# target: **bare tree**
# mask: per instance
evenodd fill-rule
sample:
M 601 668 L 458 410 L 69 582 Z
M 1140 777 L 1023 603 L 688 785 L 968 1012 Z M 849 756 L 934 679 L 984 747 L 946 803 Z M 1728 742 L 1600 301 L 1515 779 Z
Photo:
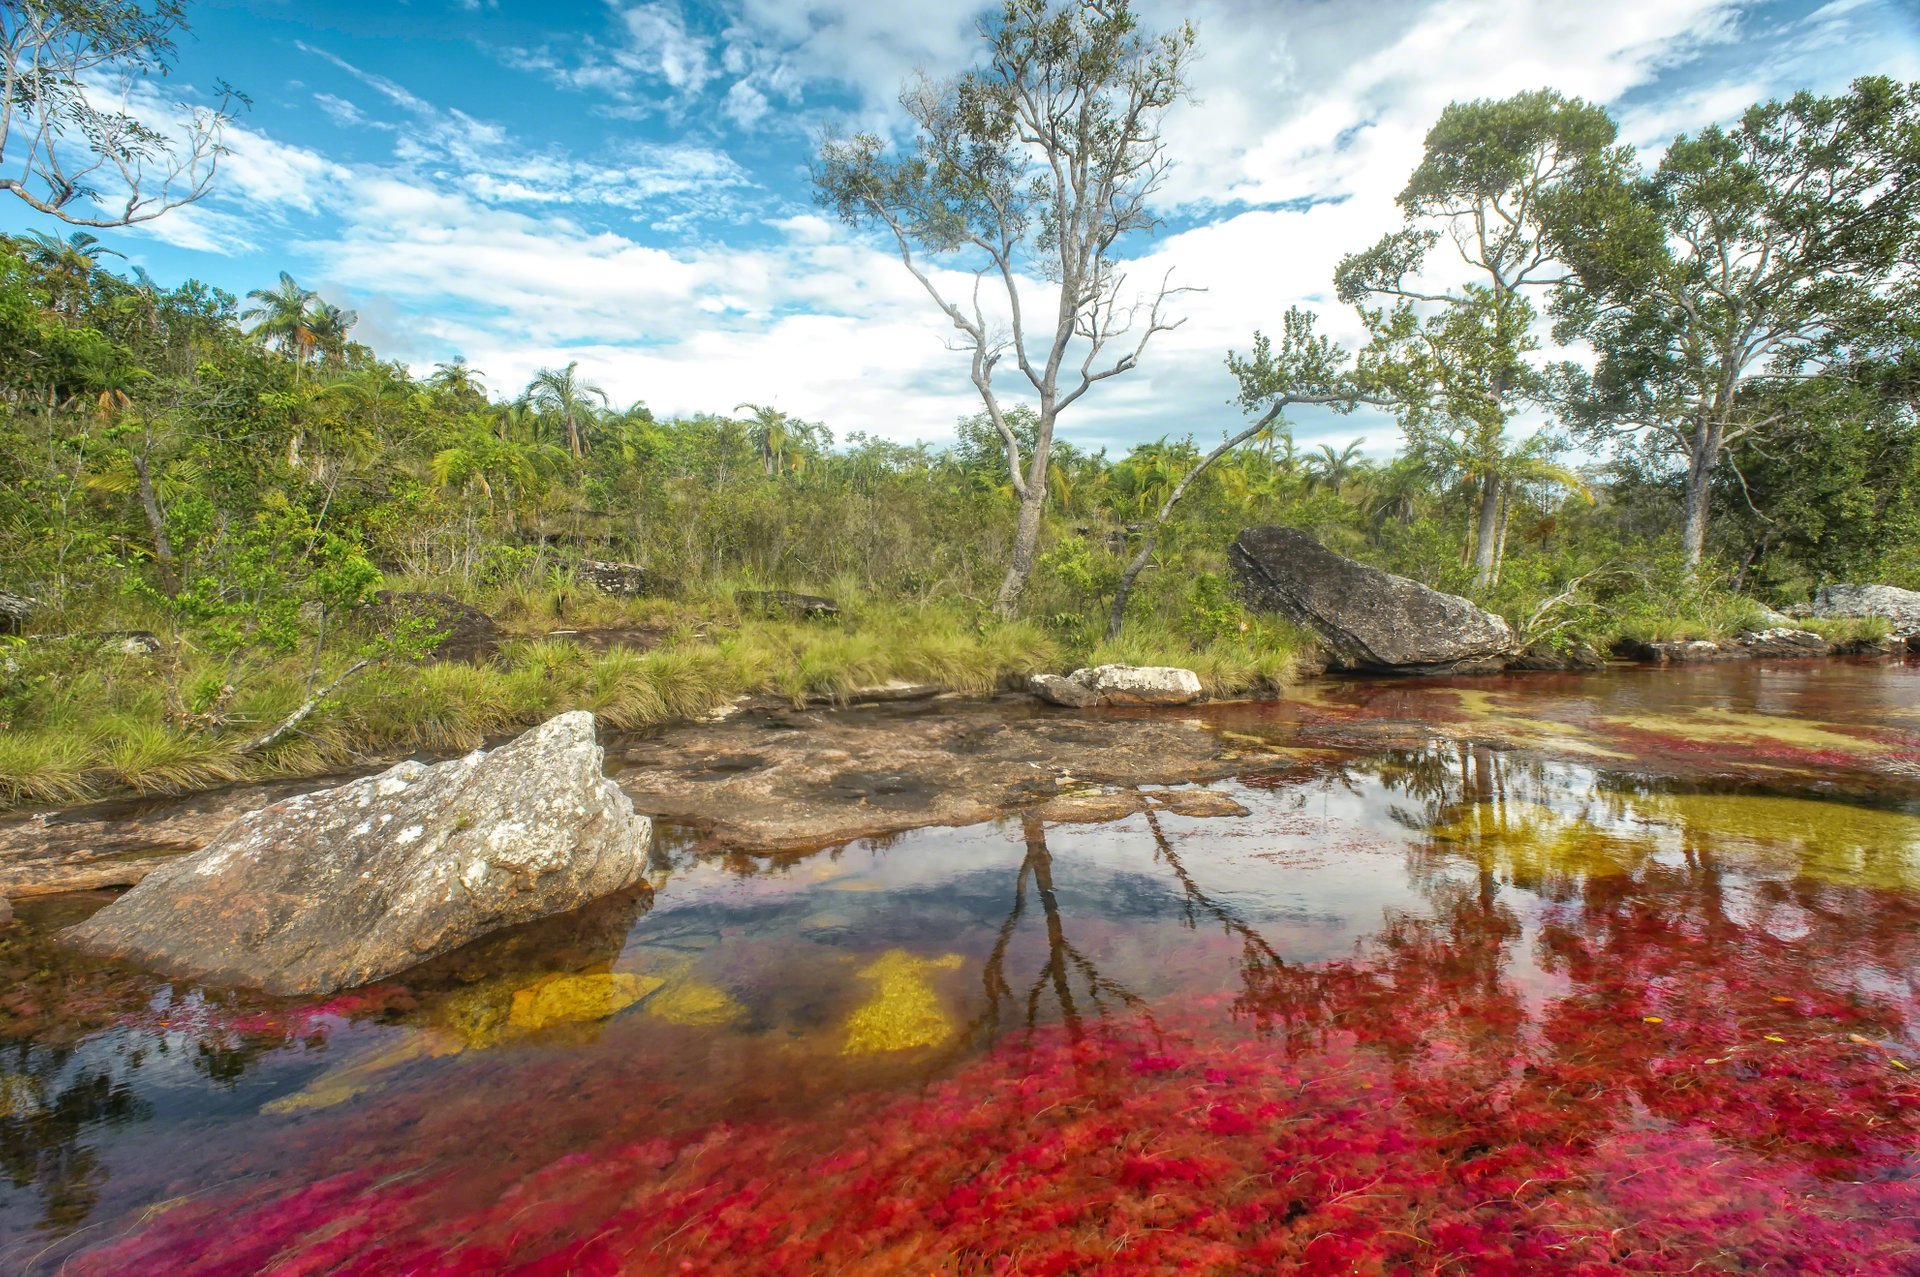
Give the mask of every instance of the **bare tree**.
M 222 83 L 217 106 L 179 104 L 185 116 L 179 136 L 170 136 L 136 115 L 131 96 L 136 81 L 170 72 L 177 35 L 186 29 L 183 0 L 0 0 L 0 186 L 34 209 L 77 226 L 108 227 L 144 222 L 202 197 L 210 188 L 224 147 L 222 137 L 236 104 L 246 105 L 246 97 Z
M 881 226 L 893 237 L 903 262 L 958 332 L 952 347 L 969 355 L 971 379 L 1004 446 L 1019 509 L 1009 567 L 994 604 L 1001 616 L 1015 612 L 1035 557 L 1048 488 L 1048 467 L 1057 417 L 1097 383 L 1133 369 L 1153 336 L 1177 326 L 1165 306 L 1180 291 L 1164 277 L 1151 292 L 1132 296 L 1116 249 L 1126 237 L 1159 224 L 1148 204 L 1171 164 L 1158 126 L 1166 109 L 1184 93 L 1194 37 L 1190 25 L 1162 34 L 1143 33 L 1126 0 L 1006 0 L 997 23 L 982 30 L 991 50 L 988 66 L 939 83 L 921 76 L 900 98 L 918 129 L 912 152 L 890 159 L 877 135 L 825 138 L 813 172 L 819 200 L 852 226 Z M 1029 457 L 1023 457 L 993 377 L 1010 357 L 1037 401 L 1038 428 Z M 974 275 L 970 297 L 949 296 L 933 278 L 931 260 L 948 259 Z M 1045 284 L 1059 289 L 1050 317 L 1030 326 L 1022 297 Z M 982 292 L 1001 294 L 990 312 Z

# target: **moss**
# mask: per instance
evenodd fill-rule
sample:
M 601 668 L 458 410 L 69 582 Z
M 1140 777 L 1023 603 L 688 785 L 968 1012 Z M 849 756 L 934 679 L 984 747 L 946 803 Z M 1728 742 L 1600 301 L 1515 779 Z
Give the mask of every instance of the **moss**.
M 1703 793 L 1638 796 L 1623 800 L 1634 819 L 1676 832 L 1687 846 L 1753 869 L 1775 871 L 1842 886 L 1920 889 L 1920 816 L 1844 803 L 1768 795 Z
M 844 1054 L 857 1055 L 940 1046 L 954 1035 L 958 1028 L 928 979 L 929 972 L 958 969 L 962 963 L 961 955 L 951 954 L 927 960 L 900 949 L 887 951 L 860 971 L 860 977 L 875 985 L 873 995 L 850 1015 L 845 1026 Z

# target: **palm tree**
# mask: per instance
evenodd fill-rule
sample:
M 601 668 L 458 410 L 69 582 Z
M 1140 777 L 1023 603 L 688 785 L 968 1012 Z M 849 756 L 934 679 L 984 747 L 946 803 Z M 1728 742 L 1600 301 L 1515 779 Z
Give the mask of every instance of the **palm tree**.
M 483 403 L 486 398 L 486 390 L 480 379 L 484 375 L 469 365 L 464 356 L 458 356 L 453 361 L 436 363 L 433 372 L 425 379 L 428 386 L 458 401 L 469 403 Z
M 1309 456 L 1305 464 L 1310 482 L 1316 485 L 1323 483 L 1337 495 L 1345 482 L 1352 478 L 1364 462 L 1362 451 L 1366 440 L 1362 437 L 1355 440 L 1337 453 L 1329 444 L 1318 445 L 1319 456 Z
M 599 398 L 602 408 L 608 405 L 608 397 L 602 388 L 579 379 L 577 361 L 572 361 L 563 369 L 541 369 L 527 388 L 527 399 L 532 406 L 559 419 L 565 431 L 570 453 L 576 460 L 585 457 L 589 450 L 587 427 L 594 417 L 593 398 Z
M 66 238 L 36 230 L 27 230 L 24 237 L 32 246 L 28 252 L 41 269 L 52 294 L 52 309 L 63 312 L 70 309 L 72 297 L 85 289 L 104 255 L 123 258 L 124 254 L 106 247 L 94 234 L 79 230 Z
M 276 346 L 284 354 L 291 355 L 303 363 L 316 341 L 309 308 L 317 295 L 314 291 L 301 287 L 288 272 L 281 271 L 277 288 L 251 290 L 247 298 L 259 304 L 241 312 L 241 319 L 255 321 L 250 335 L 257 341 Z
M 331 362 L 338 362 L 344 359 L 349 331 L 359 320 L 357 311 L 345 310 L 328 302 L 316 298 L 309 312 L 308 329 L 312 336 L 313 345 Z

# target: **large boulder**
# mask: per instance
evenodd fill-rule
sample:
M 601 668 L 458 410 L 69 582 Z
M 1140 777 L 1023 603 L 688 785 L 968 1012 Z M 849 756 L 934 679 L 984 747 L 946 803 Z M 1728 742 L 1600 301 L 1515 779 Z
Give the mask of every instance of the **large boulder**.
M 571 909 L 643 882 L 652 825 L 604 774 L 593 715 L 578 711 L 558 716 L 501 748 L 430 766 L 411 761 L 341 787 L 294 797 L 242 816 L 200 850 L 154 871 L 121 898 L 61 936 L 88 953 L 134 961 L 174 978 L 261 988 L 276 994 L 323 993 L 384 978 L 494 931 Z
M 1920 633 L 1920 592 L 1885 585 L 1863 584 L 1834 584 L 1819 587 L 1806 613 L 1818 618 L 1853 617 L 1878 617 L 1889 621 L 1895 633 Z
M 1191 704 L 1203 697 L 1203 686 L 1194 671 L 1177 667 L 1142 667 L 1112 664 L 1076 670 L 1066 677 L 1040 673 L 1029 678 L 1028 687 L 1033 694 L 1050 703 L 1077 708 L 1100 706 L 1166 706 Z
M 1514 637 L 1505 621 L 1466 600 L 1359 563 L 1322 547 L 1309 533 L 1290 527 L 1262 526 L 1244 530 L 1230 546 L 1229 562 L 1241 600 L 1252 609 L 1278 612 L 1313 630 L 1327 647 L 1336 665 L 1351 668 L 1403 672 L 1426 672 L 1497 667 L 1514 648 Z

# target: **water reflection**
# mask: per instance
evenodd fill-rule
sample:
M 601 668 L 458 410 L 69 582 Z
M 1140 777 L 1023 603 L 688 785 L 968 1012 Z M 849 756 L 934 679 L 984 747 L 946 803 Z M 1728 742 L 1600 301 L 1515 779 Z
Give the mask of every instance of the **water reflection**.
M 176 989 L 121 969 L 54 956 L 34 937 L 72 920 L 48 905 L 0 941 L 0 962 L 21 981 L 0 1012 L 0 1268 L 33 1254 L 89 1272 L 260 1266 L 283 1252 L 245 1250 L 252 1231 L 302 1255 L 307 1233 L 269 1228 L 312 1185 L 338 1189 L 302 1229 L 354 1224 L 429 1266 L 472 1238 L 563 1239 L 618 1226 L 699 1268 L 726 1234 L 698 1194 L 772 1180 L 792 1199 L 779 1209 L 859 1215 L 850 1166 L 919 1211 L 1006 1159 L 1040 1157 L 1026 1139 L 1095 1137 L 1074 1124 L 1095 1110 L 1129 1115 L 1115 1139 L 1211 1166 L 1177 1190 L 1096 1150 L 1045 1172 L 1060 1203 L 1188 1193 L 1196 1215 L 1137 1235 L 1211 1237 L 1198 1218 L 1259 1219 L 1280 1266 L 1370 1220 L 1355 1261 L 1432 1266 L 1446 1237 L 1469 1268 L 1481 1234 L 1511 1237 L 1557 1219 L 1616 1265 L 1739 1267 L 1763 1244 L 1756 1231 L 1700 1241 L 1673 1215 L 1718 1157 L 1773 1193 L 1741 1218 L 1798 1247 L 1817 1235 L 1786 1199 L 1847 1224 L 1868 1259 L 1912 1233 L 1912 1200 L 1859 1197 L 1858 1181 L 1910 1193 L 1920 1138 L 1920 819 L 1912 794 L 1883 786 L 1838 796 L 1762 772 L 1709 783 L 1617 768 L 1589 751 L 1555 755 L 1442 736 L 1385 750 L 1293 756 L 1226 787 L 1250 815 L 1212 819 L 1145 804 L 1109 825 L 1049 825 L 1033 812 L 976 829 L 923 831 L 794 860 L 700 856 L 666 832 L 651 870 L 654 887 L 460 951 L 386 985 L 315 1003 Z M 1323 1183 L 1346 1163 L 1382 1177 L 1387 1208 Z M 533 1176 L 547 1204 L 507 1228 L 504 1203 Z M 1642 1201 L 1620 1168 L 1637 1158 L 1674 1201 Z M 809 1264 L 845 1263 L 832 1238 L 809 1234 Z M 646 1233 L 655 1217 L 712 1224 L 669 1239 Z M 381 1182 L 417 1184 L 398 1206 L 377 1191 Z M 983 1232 L 969 1253 L 983 1265 L 1001 1243 Z M 894 1147 L 913 1180 L 883 1181 Z M 1036 1111 L 989 1120 L 1019 1095 Z

